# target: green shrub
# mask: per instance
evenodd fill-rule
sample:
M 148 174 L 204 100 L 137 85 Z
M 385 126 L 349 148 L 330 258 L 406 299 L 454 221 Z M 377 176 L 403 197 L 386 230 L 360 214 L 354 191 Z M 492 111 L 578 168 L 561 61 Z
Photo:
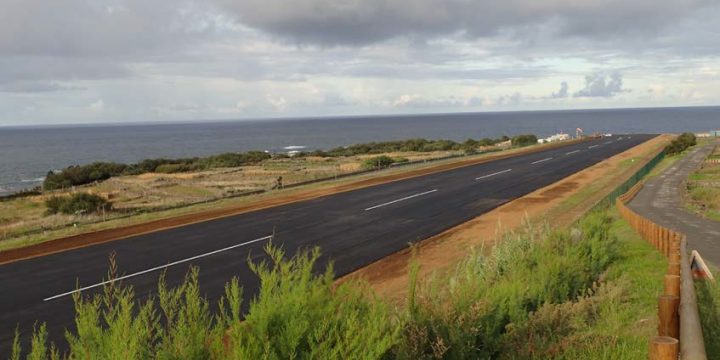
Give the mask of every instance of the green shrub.
M 397 152 L 420 152 L 443 151 L 453 151 L 466 150 L 470 148 L 475 148 L 479 146 L 489 146 L 509 139 L 505 136 L 498 139 L 493 139 L 487 138 L 480 140 L 469 139 L 462 143 L 458 143 L 451 140 L 430 140 L 421 138 L 396 141 L 374 142 L 358 144 L 342 147 L 338 147 L 319 154 L 321 156 L 328 156 L 332 157 L 341 156 L 349 156 L 369 154 L 375 154 Z
M 91 183 L 97 181 L 101 181 L 122 174 L 127 168 L 128 165 L 108 162 L 96 162 L 82 166 L 70 166 L 57 173 L 51 171 L 47 174 L 43 184 L 44 190 L 53 190 Z
M 700 315 L 704 341 L 705 341 L 706 350 L 708 354 L 716 354 L 720 353 L 720 284 L 709 280 L 705 280 L 695 282 L 695 286 L 697 294 L 698 303 L 698 307 Z M 714 273 L 716 277 L 718 273 L 716 269 Z
M 666 146 L 664 150 L 667 155 L 672 155 L 681 153 L 688 148 L 697 144 L 696 137 L 693 133 L 686 132 L 680 135 L 675 139 L 671 141 L 671 143 Z
M 243 153 L 226 153 L 210 156 L 206 158 L 200 159 L 199 163 L 201 167 L 206 168 L 233 167 L 256 164 L 263 161 L 271 158 L 271 154 L 261 151 L 251 151 Z
M 200 167 L 195 164 L 171 164 L 167 163 L 169 164 L 164 164 L 160 165 L 156 168 L 155 168 L 154 172 L 159 173 L 177 173 L 195 171 Z
M 256 300 L 252 303 L 244 321 L 233 324 L 228 332 L 228 353 L 223 357 L 238 359 L 284 359 L 297 358 L 320 359 L 379 359 L 386 355 L 399 339 L 400 324 L 394 320 L 389 306 L 371 297 L 369 287 L 360 283 L 346 283 L 335 287 L 332 266 L 319 275 L 312 275 L 320 254 L 318 250 L 296 256 L 292 261 L 283 261 L 284 253 L 278 249 L 268 248 L 272 263 L 253 264 L 252 269 L 259 277 L 262 285 Z
M 508 327 L 526 323 L 533 312 L 537 311 L 547 304 L 559 304 L 581 298 L 617 255 L 616 240 L 609 236 L 610 218 L 601 214 L 592 214 L 581 220 L 579 232 L 573 236 L 569 231 L 553 231 L 528 227 L 524 233 L 509 234 L 486 256 L 474 252 L 458 266 L 450 279 L 440 279 L 441 284 L 431 284 L 410 293 L 408 314 L 409 318 L 403 334 L 404 339 L 397 348 L 397 357 L 406 359 L 445 358 L 493 358 L 498 356 L 509 341 L 507 333 Z
M 77 193 L 70 196 L 54 196 L 47 199 L 45 203 L 47 209 L 46 214 L 53 214 L 60 213 L 67 214 L 89 214 L 98 212 L 111 210 L 112 204 L 103 197 L 97 195 L 86 193 Z
M 391 157 L 384 155 L 378 156 L 366 159 L 362 164 L 362 168 L 366 169 L 383 168 L 393 165 L 394 161 Z
M 533 145 L 538 143 L 538 139 L 536 135 L 530 134 L 523 134 L 525 135 L 520 135 L 514 136 L 511 140 L 511 144 L 514 146 L 521 147 L 526 146 Z

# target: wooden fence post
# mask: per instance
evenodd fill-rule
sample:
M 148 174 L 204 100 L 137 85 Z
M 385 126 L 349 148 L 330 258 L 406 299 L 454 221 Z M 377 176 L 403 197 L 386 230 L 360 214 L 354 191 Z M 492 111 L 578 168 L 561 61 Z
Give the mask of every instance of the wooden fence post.
M 664 291 L 663 295 L 675 296 L 679 298 L 680 296 L 680 276 L 676 275 L 672 275 L 666 274 L 664 277 Z
M 678 312 L 680 300 L 679 296 L 665 295 L 659 296 L 658 316 L 659 314 L 658 335 L 661 336 L 668 336 L 674 338 L 679 338 L 679 314 Z
M 679 348 L 679 344 L 677 339 L 665 336 L 659 336 L 651 339 L 649 357 L 650 360 L 677 360 L 678 356 Z

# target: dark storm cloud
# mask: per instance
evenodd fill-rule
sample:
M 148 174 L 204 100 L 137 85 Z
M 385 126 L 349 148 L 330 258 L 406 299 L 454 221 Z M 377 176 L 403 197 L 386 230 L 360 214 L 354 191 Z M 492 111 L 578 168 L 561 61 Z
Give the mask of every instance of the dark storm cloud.
M 608 73 L 602 72 L 598 72 L 585 77 L 585 88 L 582 89 L 574 94 L 575 97 L 611 97 L 619 93 L 630 91 L 623 88 L 623 84 L 622 75 L 617 72 Z
M 279 0 L 216 0 L 222 8 L 234 13 L 239 21 L 250 26 L 299 42 L 329 45 L 363 45 L 400 36 L 438 36 L 456 33 L 461 33 L 471 37 L 494 35 L 501 29 L 516 28 L 552 23 L 558 26 L 558 31 L 565 34 L 598 37 L 628 33 L 651 33 L 656 29 L 667 25 L 707 4 L 714 4 L 709 0 L 667 0 L 660 2 L 653 0 L 606 0 L 602 1 L 578 0 L 506 0 L 502 1 L 482 0 L 299 0 L 292 1 Z

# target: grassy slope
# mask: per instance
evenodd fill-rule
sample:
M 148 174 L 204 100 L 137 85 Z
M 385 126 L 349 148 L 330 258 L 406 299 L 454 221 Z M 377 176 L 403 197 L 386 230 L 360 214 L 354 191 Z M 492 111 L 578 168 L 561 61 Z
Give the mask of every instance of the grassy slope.
M 620 217 L 614 209 L 610 211 L 615 220 L 611 228 L 611 233 L 619 238 L 620 257 L 609 267 L 606 280 L 623 294 L 612 301 L 602 302 L 599 319 L 592 326 L 578 333 L 579 337 L 586 339 L 568 350 L 562 357 L 568 359 L 646 359 L 648 339 L 655 335 L 657 326 L 656 309 L 657 297 L 662 293 L 662 282 L 667 263 L 664 257 L 653 247 L 645 241 Z

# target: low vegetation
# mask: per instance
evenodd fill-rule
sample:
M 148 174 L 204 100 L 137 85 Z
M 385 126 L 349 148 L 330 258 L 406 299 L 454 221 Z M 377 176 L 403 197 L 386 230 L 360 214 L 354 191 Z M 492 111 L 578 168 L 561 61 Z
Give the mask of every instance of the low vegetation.
M 156 297 L 138 303 L 132 289 L 117 282 L 108 284 L 102 294 L 94 297 L 75 296 L 77 331 L 67 333 L 69 354 L 61 354 L 48 343 L 44 326 L 37 327 L 29 348 L 30 358 L 108 358 L 279 359 L 298 358 L 347 359 L 355 358 L 378 359 L 491 358 L 632 359 L 646 358 L 647 339 L 654 331 L 654 303 L 665 267 L 661 256 L 612 213 L 594 213 L 584 218 L 571 230 L 551 230 L 547 227 L 528 226 L 524 231 L 508 234 L 488 255 L 476 249 L 450 274 L 422 280 L 412 275 L 407 304 L 399 307 L 374 296 L 366 283 L 354 281 L 336 285 L 331 265 L 319 273 L 319 251 L 303 252 L 288 260 L 282 250 L 267 247 L 269 261 L 249 264 L 260 280 L 261 288 L 246 312 L 241 312 L 242 289 L 236 279 L 227 284 L 224 297 L 214 307 L 200 295 L 197 269 L 192 269 L 183 284 L 176 288 L 168 289 L 161 278 Z M 20 358 L 23 352 L 18 339 L 13 349 L 13 358 Z M 112 260 L 109 279 L 118 272 Z M 417 274 L 417 266 L 411 266 L 411 274 Z
M 229 168 L 257 164 L 274 157 L 270 153 L 259 151 L 249 151 L 237 153 L 225 153 L 206 157 L 171 159 L 147 159 L 134 164 L 126 164 L 110 162 L 95 162 L 90 164 L 70 166 L 58 172 L 49 172 L 44 181 L 43 190 L 55 190 L 92 183 L 123 175 L 137 175 L 147 173 L 179 173 L 213 169 L 218 168 Z M 486 138 L 479 140 L 469 139 L 461 143 L 450 140 L 440 140 L 414 139 L 399 141 L 373 142 L 335 148 L 328 151 L 318 150 L 311 152 L 302 152 L 294 155 L 300 157 L 308 156 L 323 157 L 334 157 L 404 152 L 466 151 L 474 154 L 479 147 L 491 146 L 509 139 L 505 136 L 497 139 Z M 534 137 L 537 144 L 537 138 L 533 135 L 523 135 L 518 138 Z M 287 158 L 286 154 L 275 154 L 279 158 Z M 517 143 L 517 146 L 524 146 L 530 143 Z
M 697 144 L 697 140 L 696 136 L 692 133 L 687 132 L 680 135 L 675 139 L 671 141 L 671 143 L 666 146 L 665 151 L 666 155 L 673 155 L 681 153 L 686 150 L 690 147 Z
M 54 190 L 106 180 L 112 177 L 123 175 L 135 175 L 154 172 L 163 173 L 171 173 L 204 170 L 216 168 L 233 167 L 256 164 L 272 157 L 268 153 L 257 151 L 252 151 L 241 153 L 225 153 L 202 158 L 172 159 L 147 159 L 135 164 L 125 164 L 109 162 L 96 162 L 81 166 L 77 165 L 68 167 L 57 173 L 52 171 L 47 174 L 43 184 L 44 190 Z
M 86 214 L 99 213 L 111 210 L 112 206 L 111 202 L 110 202 L 101 196 L 87 193 L 76 193 L 70 196 L 54 196 L 47 199 L 45 203 L 48 214 L 55 214 L 59 213 L 66 214 Z
M 698 302 L 698 310 L 699 310 L 704 340 L 707 354 L 720 354 L 720 285 L 717 281 L 704 280 L 706 281 L 696 281 L 695 284 Z M 719 275 L 717 268 L 710 269 L 716 277 Z
M 694 173 L 690 175 L 686 185 L 687 187 L 687 206 L 692 210 L 709 219 L 720 221 L 720 163 L 715 162 L 714 157 L 720 154 L 720 150 L 716 149 L 709 157 L 707 161 Z
M 374 169 L 385 168 L 395 164 L 400 164 L 409 162 L 408 158 L 399 157 L 395 157 L 395 158 L 384 155 L 368 158 L 363 162 L 362 167 L 364 169 Z
M 538 139 L 536 135 L 530 134 L 523 134 L 525 135 L 520 135 L 514 136 L 511 140 L 512 145 L 520 147 L 525 146 L 533 145 L 538 143 Z
M 353 145 L 342 147 L 337 147 L 327 151 L 315 151 L 308 154 L 315 156 L 331 157 L 389 153 L 396 152 L 424 152 L 445 151 L 476 150 L 480 147 L 488 147 L 509 140 L 508 136 L 504 136 L 496 139 L 484 138 L 479 140 L 469 139 L 461 143 L 450 140 L 431 140 L 422 138 L 396 141 L 373 142 Z

